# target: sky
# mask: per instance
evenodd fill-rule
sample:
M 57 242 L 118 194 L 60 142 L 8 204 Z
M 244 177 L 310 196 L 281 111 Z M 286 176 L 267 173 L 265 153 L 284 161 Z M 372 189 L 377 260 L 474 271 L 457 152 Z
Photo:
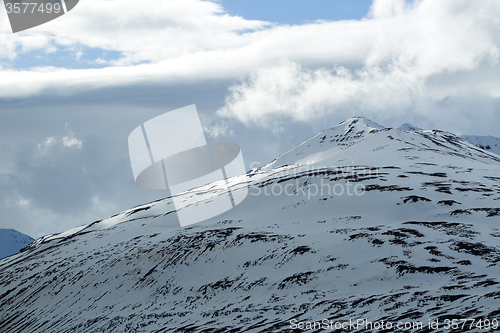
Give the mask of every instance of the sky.
M 307 0 L 244 1 L 232 0 L 142 0 L 84 0 L 63 17 L 13 35 L 3 6 L 0 11 L 0 228 L 13 228 L 34 237 L 62 231 L 108 217 L 126 209 L 168 196 L 166 191 L 141 189 L 134 183 L 126 140 L 133 129 L 153 117 L 184 106 L 196 104 L 207 140 L 234 142 L 241 147 L 247 169 L 263 165 L 324 129 L 353 116 L 364 116 L 386 127 L 409 123 L 422 128 L 446 130 L 458 134 L 500 136 L 498 125 L 500 121 L 500 2 L 496 0 L 469 1 L 465 0 L 377 0 L 373 1 Z

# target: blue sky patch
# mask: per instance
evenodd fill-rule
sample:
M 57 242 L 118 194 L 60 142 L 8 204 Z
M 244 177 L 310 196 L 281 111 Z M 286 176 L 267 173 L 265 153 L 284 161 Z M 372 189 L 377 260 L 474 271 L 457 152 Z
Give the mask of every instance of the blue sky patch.
M 337 21 L 338 20 L 349 20 L 353 19 L 358 20 L 366 16 L 372 3 L 372 0 L 357 0 L 349 1 L 327 0 L 256 0 L 252 1 L 230 0 L 221 0 L 220 3 L 230 15 L 234 15 L 241 16 L 249 20 L 260 20 L 292 25 L 302 24 L 319 20 Z
M 110 66 L 109 61 L 115 60 L 120 58 L 122 53 L 117 51 L 113 51 L 96 48 L 90 48 L 82 46 L 73 47 L 62 49 L 58 48 L 57 52 L 49 53 L 44 50 L 39 49 L 27 52 L 22 52 L 18 50 L 16 58 L 11 61 L 4 61 L 5 66 L 17 70 L 23 70 L 38 67 L 52 66 L 56 67 L 76 69 L 81 69 L 102 68 Z

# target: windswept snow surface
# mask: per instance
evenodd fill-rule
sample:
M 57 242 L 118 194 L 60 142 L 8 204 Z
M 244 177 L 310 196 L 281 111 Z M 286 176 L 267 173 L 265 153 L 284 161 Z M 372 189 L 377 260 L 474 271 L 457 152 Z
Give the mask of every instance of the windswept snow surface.
M 2 258 L 18 253 L 21 249 L 25 247 L 34 241 L 34 239 L 27 235 L 19 232 L 13 229 L 0 229 L 0 258 Z
M 171 197 L 136 207 L 109 218 L 60 234 L 40 238 L 21 253 L 0 261 L 0 332 L 296 332 L 289 320 L 300 322 L 330 320 L 334 323 L 358 320 L 423 323 L 423 328 L 415 327 L 403 332 L 451 332 L 443 326 L 446 319 L 499 319 L 500 235 L 500 157 L 447 132 L 387 129 L 364 118 L 352 118 L 318 134 L 259 170 L 229 179 L 232 192 L 249 185 L 249 195 L 241 204 L 221 215 L 187 228 L 179 228 Z M 221 183 L 214 183 L 180 194 L 185 197 L 204 194 L 198 204 L 206 204 L 221 191 Z M 435 331 L 427 328 L 429 320 L 439 320 L 440 326 Z M 346 331 L 353 332 L 373 331 L 361 325 Z M 318 327 L 300 332 L 319 332 Z

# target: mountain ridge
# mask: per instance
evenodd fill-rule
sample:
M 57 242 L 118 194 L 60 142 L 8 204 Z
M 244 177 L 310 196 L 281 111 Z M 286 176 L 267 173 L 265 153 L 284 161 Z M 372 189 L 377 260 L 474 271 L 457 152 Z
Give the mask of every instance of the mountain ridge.
M 337 156 L 342 157 L 344 151 L 355 145 L 359 144 L 367 140 L 367 134 L 371 140 L 376 136 L 381 136 L 385 135 L 392 140 L 399 141 L 410 146 L 405 148 L 401 145 L 396 148 L 399 149 L 415 150 L 414 146 L 420 149 L 440 149 L 445 148 L 452 153 L 460 153 L 460 148 L 464 151 L 472 153 L 467 155 L 473 155 L 482 159 L 492 159 L 496 161 L 500 161 L 499 156 L 493 155 L 489 151 L 481 149 L 467 141 L 449 132 L 437 130 L 401 130 L 397 128 L 386 128 L 363 117 L 353 117 L 321 132 L 285 153 L 280 156 L 265 166 L 263 168 L 271 168 L 282 165 L 296 164 L 318 165 L 319 161 L 323 161 L 324 165 L 336 165 L 346 160 L 341 158 L 337 159 L 331 158 Z M 312 158 L 308 156 L 304 158 L 296 157 L 305 154 L 300 150 L 305 150 L 308 154 L 312 151 L 318 150 L 318 156 Z M 320 157 L 325 153 L 323 145 L 330 145 L 329 152 L 327 160 Z M 371 161 L 364 158 L 356 158 L 355 160 L 370 164 Z M 382 150 L 387 143 L 379 143 L 380 150 Z M 384 138 L 377 138 L 382 142 Z M 376 164 L 382 162 L 375 160 Z M 366 153 L 373 153 L 365 150 Z M 352 153 L 347 155 L 354 156 Z
M 500 158 L 449 133 L 438 131 L 406 131 L 373 127 L 379 125 L 357 118 L 322 132 L 257 171 L 227 179 L 232 192 L 249 187 L 249 195 L 240 205 L 216 217 L 186 228 L 179 228 L 171 197 L 138 206 L 106 219 L 59 234 L 49 235 L 34 242 L 21 253 L 0 260 L 0 330 L 42 332 L 48 330 L 98 332 L 294 332 L 292 323 L 321 321 L 344 322 L 354 320 L 427 323 L 431 320 L 462 318 L 496 318 L 498 314 L 500 256 L 498 219 L 500 215 Z M 223 186 L 223 182 L 206 185 L 178 195 L 201 198 L 198 204 L 208 204 Z M 448 332 L 442 325 L 439 330 L 411 329 L 407 332 Z M 352 332 L 370 331 L 362 324 Z

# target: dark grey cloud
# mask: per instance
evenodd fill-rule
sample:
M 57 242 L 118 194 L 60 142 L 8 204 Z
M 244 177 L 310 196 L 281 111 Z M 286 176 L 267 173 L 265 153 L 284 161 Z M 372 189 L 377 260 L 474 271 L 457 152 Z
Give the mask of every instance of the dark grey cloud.
M 169 195 L 168 191 L 142 189 L 134 183 L 128 152 L 128 136 L 133 129 L 143 122 L 173 109 L 192 104 L 196 104 L 204 126 L 216 126 L 221 120 L 214 112 L 223 104 L 229 82 L 221 80 L 169 85 L 132 86 L 90 90 L 75 94 L 62 95 L 58 92 L 47 92 L 44 96 L 26 99 L 0 99 L 0 155 L 4 157 L 0 163 L 0 209 L 3 213 L 0 222 L 1 228 L 14 228 L 35 237 L 52 232 L 60 232 L 76 226 L 104 218 L 134 206 L 158 199 Z M 275 157 L 303 141 L 314 133 L 312 127 L 290 123 L 279 138 L 268 130 L 255 127 L 247 127 L 237 121 L 230 121 L 226 123 L 230 131 L 216 138 L 207 136 L 207 141 L 222 141 L 233 142 L 241 146 L 247 169 L 266 164 Z M 63 137 L 81 141 L 82 145 L 64 146 Z

